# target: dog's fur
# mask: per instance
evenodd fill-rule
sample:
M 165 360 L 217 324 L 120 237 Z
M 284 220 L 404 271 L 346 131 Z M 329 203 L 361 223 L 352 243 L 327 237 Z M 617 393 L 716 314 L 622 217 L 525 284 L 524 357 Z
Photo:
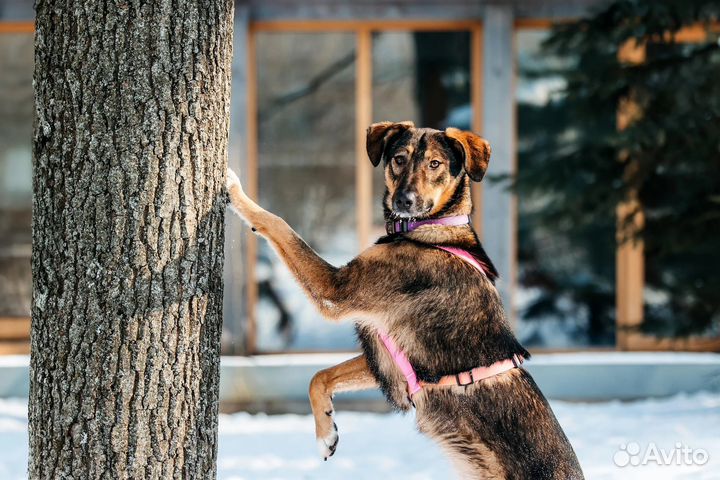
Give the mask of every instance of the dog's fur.
M 323 260 L 280 218 L 262 209 L 245 195 L 236 176 L 228 170 L 228 188 L 232 205 L 259 234 L 267 238 L 322 314 L 330 320 L 354 318 L 364 354 L 315 375 L 309 388 L 319 447 L 325 460 L 334 453 L 338 439 L 331 397 L 337 392 L 380 387 L 394 408 L 405 411 L 413 408 L 407 394 L 407 383 L 377 335 L 378 328 L 386 330 L 407 355 L 420 379 L 427 382 L 520 355 L 529 358 L 528 352 L 516 340 L 506 320 L 494 280 L 497 274 L 471 226 L 424 226 L 408 233 L 388 235 L 343 267 L 335 268 Z M 557 479 L 583 478 L 575 454 L 547 402 L 530 375 L 523 369 L 516 369 L 467 386 L 428 386 L 413 396 L 419 430 L 437 441 L 448 453 L 460 474 L 468 478 Z M 470 181 L 481 181 L 489 163 L 490 148 L 487 142 L 474 134 L 453 129 L 443 131 L 416 128 L 409 122 L 396 123 L 382 122 L 368 128 L 367 151 L 374 166 L 384 163 L 387 190 L 384 199 L 385 218 L 431 218 L 471 214 Z M 464 261 L 432 245 L 456 246 L 468 251 L 489 268 L 487 277 Z

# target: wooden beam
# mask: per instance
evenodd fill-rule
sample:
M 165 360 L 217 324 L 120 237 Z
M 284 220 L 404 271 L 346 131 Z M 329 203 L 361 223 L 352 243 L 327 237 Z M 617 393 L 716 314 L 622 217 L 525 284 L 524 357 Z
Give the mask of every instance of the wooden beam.
M 304 0 L 285 0 L 281 1 L 249 0 L 254 19 L 264 21 L 292 20 L 309 21 L 323 20 L 362 21 L 402 21 L 409 18 L 418 21 L 447 21 L 484 18 L 485 8 L 489 3 L 513 10 L 515 17 L 521 19 L 574 18 L 587 15 L 591 8 L 606 4 L 607 0 L 508 0 L 479 1 L 475 0 L 455 0 L 451 1 L 435 0 L 352 1 Z
M 513 86 L 514 72 L 513 52 L 514 26 L 513 10 L 509 6 L 488 4 L 485 9 L 485 22 L 483 26 L 483 133 L 490 143 L 493 151 L 487 175 L 507 174 L 514 175 L 516 171 L 516 153 L 515 149 L 516 111 Z M 515 314 L 513 306 L 513 299 L 516 280 L 516 253 L 517 217 L 515 195 L 504 186 L 486 181 L 483 188 L 482 214 L 485 249 L 500 273 L 498 288 L 509 319 L 514 322 Z
M 720 352 L 720 337 L 702 337 L 696 336 L 676 338 L 666 337 L 666 338 L 645 334 L 641 332 L 624 332 L 624 341 L 627 346 L 626 350 L 643 351 L 680 351 L 703 352 Z
M 363 30 L 378 31 L 464 31 L 471 30 L 479 23 L 474 20 L 418 20 L 409 19 L 405 20 L 284 20 L 256 21 L 251 24 L 254 31 L 286 31 L 303 32 L 354 31 L 358 32 Z
M 372 122 L 372 33 L 368 28 L 357 31 L 356 82 L 356 182 L 356 218 L 359 249 L 363 250 L 370 245 L 370 239 L 372 224 L 372 167 L 366 152 L 366 129 Z
M 7 34 L 30 33 L 34 33 L 35 29 L 35 25 L 33 21 L 11 22 L 0 21 L 0 34 Z
M 548 30 L 552 28 L 554 24 L 558 22 L 558 20 L 545 18 L 526 18 L 524 19 L 516 19 L 514 23 L 516 29 L 535 29 Z M 569 21 L 566 18 L 565 21 Z
M 616 253 L 616 345 L 619 350 L 632 350 L 629 333 L 642 325 L 644 318 L 644 274 L 645 270 L 644 243 L 640 240 L 627 240 L 625 236 L 632 235 L 632 232 L 622 226 L 631 213 L 640 207 L 636 194 L 631 193 L 630 198 L 617 206 L 618 230 L 618 245 Z M 641 212 L 633 217 L 634 229 L 641 228 L 643 220 Z
M 472 122 L 471 129 L 478 134 L 483 135 L 483 112 L 482 107 L 483 101 L 482 97 L 483 77 L 483 31 L 481 25 L 475 25 L 471 32 L 471 66 L 470 70 L 471 78 L 471 92 Z M 477 183 L 473 182 L 471 189 L 473 208 L 472 222 L 479 237 L 482 241 L 483 235 L 483 224 L 482 183 Z
M 21 340 L 28 341 L 30 337 L 30 329 L 31 321 L 30 317 L 0 317 L 0 341 L 10 341 Z
M 0 341 L 0 355 L 26 355 L 30 353 L 30 344 L 29 340 L 23 340 L 21 341 Z
M 243 221 L 229 209 L 227 209 L 225 227 L 225 255 L 224 274 L 223 327 L 229 334 L 230 341 L 222 344 L 224 354 L 246 354 L 248 332 L 247 323 L 247 274 L 246 237 Z M 248 169 L 246 152 L 248 120 L 246 96 L 234 94 L 231 98 L 231 116 L 228 155 L 228 166 L 242 177 L 246 177 Z M 238 5 L 235 10 L 233 49 L 232 91 L 237 92 L 247 91 L 247 68 L 249 14 L 247 6 Z
M 702 25 L 696 25 L 694 26 L 686 27 L 678 31 L 672 37 L 676 43 L 701 43 L 707 41 L 708 31 L 706 27 Z M 710 27 L 717 30 L 717 22 Z
M 250 28 L 247 33 L 247 87 L 246 92 L 247 98 L 246 102 L 247 108 L 247 152 L 246 171 L 244 175 L 244 185 L 247 193 L 250 198 L 257 200 L 258 188 L 258 117 L 257 94 L 257 67 L 255 34 Z M 257 328 L 256 309 L 258 298 L 258 289 L 255 274 L 255 270 L 257 259 L 257 237 L 253 234 L 248 234 L 246 248 L 246 300 L 247 330 L 246 349 L 248 355 L 255 352 L 257 348 Z
M 616 347 L 621 350 L 627 350 L 631 349 L 629 332 L 641 325 L 643 321 L 644 259 L 644 246 L 642 241 L 628 241 L 627 238 L 633 235 L 637 229 L 642 228 L 642 215 L 633 215 L 633 223 L 628 225 L 629 216 L 640 208 L 636 192 L 630 192 L 628 198 L 617 207 L 617 240 L 618 244 L 616 252 Z M 621 62 L 636 64 L 644 62 L 646 57 L 646 48 L 634 41 L 628 41 L 619 49 L 618 58 Z M 630 99 L 626 99 L 618 106 L 617 117 L 617 128 L 621 130 L 627 128 L 639 115 L 637 104 Z M 628 172 L 632 166 L 628 166 Z

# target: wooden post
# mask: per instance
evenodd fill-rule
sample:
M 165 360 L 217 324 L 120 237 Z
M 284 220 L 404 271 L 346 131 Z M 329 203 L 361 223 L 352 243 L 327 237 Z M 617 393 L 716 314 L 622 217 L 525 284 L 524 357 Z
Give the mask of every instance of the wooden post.
M 471 35 L 471 94 L 472 122 L 471 129 L 476 133 L 483 135 L 482 87 L 483 83 L 483 55 L 482 26 L 479 24 L 472 28 Z M 474 209 L 472 217 L 472 221 L 476 231 L 481 240 L 483 239 L 482 208 L 482 183 L 473 183 L 471 189 L 472 200 Z
M 228 209 L 225 214 L 226 233 L 225 238 L 224 293 L 224 328 L 228 330 L 231 336 L 231 342 L 223 347 L 226 354 L 247 354 L 249 327 L 246 314 L 247 302 L 247 277 L 246 238 L 242 220 Z M 235 93 L 231 98 L 231 114 L 228 162 L 228 166 L 245 179 L 249 170 L 247 153 L 245 149 L 248 144 L 248 123 L 247 96 Z M 248 40 L 249 30 L 249 6 L 240 4 L 235 8 L 232 77 L 232 89 L 236 92 L 244 92 L 248 87 L 247 65 L 249 44 Z
M 250 198 L 257 200 L 258 188 L 258 132 L 257 79 L 255 33 L 252 28 L 247 30 L 247 87 L 246 91 L 247 145 L 247 151 L 246 170 L 243 174 L 243 180 L 246 192 Z M 247 314 L 246 345 L 247 354 L 253 354 L 256 349 L 256 316 L 255 307 L 257 302 L 258 292 L 255 276 L 255 267 L 257 259 L 257 237 L 253 235 L 246 235 L 247 240 L 246 247 L 246 310 Z
M 369 246 L 372 217 L 372 167 L 366 152 L 366 130 L 372 122 L 372 32 L 368 27 L 357 30 L 356 81 L 356 208 L 356 218 L 358 241 L 358 246 L 361 251 Z
M 629 350 L 633 348 L 630 344 L 631 331 L 641 325 L 643 321 L 644 258 L 644 246 L 642 240 L 626 240 L 638 230 L 642 228 L 643 218 L 641 213 L 634 215 L 632 223 L 628 224 L 627 220 L 632 213 L 640 208 L 636 192 L 630 192 L 628 199 L 617 206 L 617 239 L 618 245 L 616 255 L 616 345 L 619 350 Z M 625 63 L 641 63 L 645 61 L 645 50 L 644 45 L 639 45 L 633 41 L 625 43 L 618 53 L 619 60 Z M 639 113 L 637 106 L 631 99 L 626 99 L 618 106 L 617 119 L 617 127 L 621 130 L 628 127 Z M 628 165 L 628 173 L 633 166 Z

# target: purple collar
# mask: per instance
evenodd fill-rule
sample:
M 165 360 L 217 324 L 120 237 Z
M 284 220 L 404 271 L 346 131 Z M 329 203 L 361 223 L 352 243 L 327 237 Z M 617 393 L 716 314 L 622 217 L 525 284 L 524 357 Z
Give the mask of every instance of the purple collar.
M 457 215 L 459 216 L 454 216 L 414 221 L 409 221 L 405 219 L 398 221 L 394 221 L 386 222 L 386 231 L 388 235 L 411 232 L 421 226 L 429 225 L 452 226 L 458 226 L 465 225 L 470 223 L 470 217 L 467 215 Z

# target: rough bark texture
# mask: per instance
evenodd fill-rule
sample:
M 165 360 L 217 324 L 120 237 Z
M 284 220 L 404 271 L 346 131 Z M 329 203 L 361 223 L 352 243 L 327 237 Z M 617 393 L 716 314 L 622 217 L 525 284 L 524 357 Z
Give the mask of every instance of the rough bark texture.
M 37 5 L 34 157 L 33 280 L 29 474 L 31 478 L 211 478 L 215 476 L 222 292 L 224 185 L 228 128 L 233 7 L 231 0 L 101 1 L 39 1 Z

